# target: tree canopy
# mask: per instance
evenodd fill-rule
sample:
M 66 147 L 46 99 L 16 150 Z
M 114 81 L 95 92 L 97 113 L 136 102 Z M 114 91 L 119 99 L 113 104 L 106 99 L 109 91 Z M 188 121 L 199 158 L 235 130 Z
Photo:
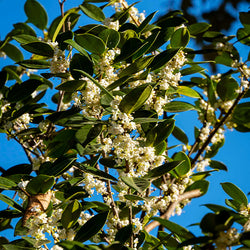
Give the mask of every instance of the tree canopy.
M 225 142 L 224 134 L 228 129 L 246 133 L 250 131 L 249 55 L 239 55 L 237 44 L 242 43 L 248 51 L 250 43 L 250 12 L 239 12 L 241 26 L 232 36 L 226 36 L 220 31 L 214 31 L 210 23 L 189 21 L 181 10 L 173 10 L 157 19 L 155 11 L 146 16 L 136 8 L 136 2 L 129 5 L 125 0 L 86 0 L 78 6 L 64 11 L 65 0 L 57 1 L 62 14 L 49 23 L 46 9 L 36 0 L 26 0 L 24 6 L 27 21 L 14 24 L 13 28 L 0 43 L 0 54 L 14 60 L 13 65 L 5 65 L 0 72 L 0 132 L 21 146 L 27 158 L 27 162 L 1 169 L 0 184 L 0 200 L 4 205 L 0 212 L 0 232 L 13 227 L 14 241 L 0 236 L 0 249 L 8 250 L 33 249 L 85 249 L 89 250 L 114 249 L 160 249 L 230 249 L 234 246 L 247 250 L 250 246 L 250 207 L 246 194 L 231 182 L 220 183 L 226 198 L 225 205 L 204 204 L 210 210 L 197 225 L 204 235 L 196 235 L 186 228 L 171 221 L 171 217 L 182 212 L 185 206 L 194 199 L 205 195 L 209 187 L 208 176 L 213 176 L 214 172 L 228 170 L 224 163 L 213 159 Z M 195 126 L 193 135 L 186 133 L 184 128 L 177 126 L 175 122 L 176 115 L 182 116 L 186 112 L 196 112 L 200 126 Z M 226 70 L 216 75 L 209 74 L 208 65 L 224 65 Z M 189 47 L 190 40 L 200 41 L 209 47 L 200 49 Z M 197 61 L 197 55 L 212 54 L 213 58 L 206 61 Z M 79 22 L 81 14 L 91 18 L 92 23 L 84 24 Z M 107 10 L 113 10 L 112 16 L 107 16 Z

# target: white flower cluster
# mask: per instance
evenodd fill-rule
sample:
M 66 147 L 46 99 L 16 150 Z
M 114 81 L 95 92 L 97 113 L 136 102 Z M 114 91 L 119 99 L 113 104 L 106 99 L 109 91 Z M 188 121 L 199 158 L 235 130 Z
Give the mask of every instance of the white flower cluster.
M 240 235 L 237 230 L 236 228 L 231 228 L 226 231 L 227 232 L 221 231 L 219 233 L 219 237 L 215 240 L 216 248 L 216 249 L 221 250 L 227 250 L 229 246 L 230 247 L 234 245 L 232 244 L 238 243 Z
M 44 212 L 37 209 L 36 213 L 37 212 L 36 216 L 31 217 L 26 223 L 25 225 L 29 230 L 27 234 L 36 239 L 36 246 L 34 247 L 39 247 L 39 245 L 42 240 L 46 240 L 46 235 L 47 233 L 51 235 L 54 239 L 55 242 L 59 242 L 58 241 L 67 239 L 68 240 L 73 240 L 75 235 L 75 234 L 74 230 L 70 228 L 71 229 L 66 230 L 66 229 L 60 227 L 60 221 L 62 214 L 63 210 L 59 208 L 60 209 L 53 209 L 51 216 L 49 216 Z
M 59 49 L 58 44 L 57 42 L 54 43 L 50 42 L 49 43 L 54 49 L 54 55 L 51 61 L 50 72 L 54 74 L 61 73 L 65 73 L 67 69 L 69 66 L 69 62 L 65 55 L 63 51 Z
M 94 193 L 94 187 L 96 191 L 96 192 L 100 194 L 105 195 L 107 194 L 107 191 L 105 182 L 102 181 L 97 179 L 98 178 L 94 178 L 94 176 L 88 173 L 84 173 L 84 178 L 83 183 L 85 184 L 84 187 L 87 192 L 91 195 Z

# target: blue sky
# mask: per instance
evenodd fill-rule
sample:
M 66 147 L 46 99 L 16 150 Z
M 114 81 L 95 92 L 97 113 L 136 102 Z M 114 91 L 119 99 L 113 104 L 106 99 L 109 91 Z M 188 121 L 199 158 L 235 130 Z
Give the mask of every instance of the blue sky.
M 214 174 L 208 179 L 210 182 L 210 188 L 208 193 L 203 197 L 192 201 L 192 203 L 185 208 L 183 215 L 173 217 L 172 220 L 182 224 L 184 226 L 188 226 L 189 224 L 199 222 L 202 217 L 209 211 L 205 208 L 200 206 L 201 204 L 210 203 L 217 203 L 223 205 L 225 198 L 228 198 L 221 188 L 220 183 L 223 182 L 232 182 L 241 188 L 246 193 L 250 192 L 249 178 L 250 174 L 250 153 L 249 149 L 250 143 L 250 133 L 240 133 L 236 131 L 231 132 L 227 130 L 225 137 L 226 141 L 224 146 L 215 157 L 215 160 L 221 161 L 228 167 L 229 171 L 225 172 L 222 171 Z M 0 40 L 4 39 L 5 35 L 12 29 L 12 24 L 26 21 L 26 17 L 23 8 L 25 1 L 23 0 L 0 0 L 0 8 L 1 12 L 0 19 Z M 21 148 L 14 141 L 7 141 L 4 135 L 0 134 L 0 167 L 8 168 L 16 164 L 27 162 L 26 158 Z M 176 116 L 178 126 L 182 128 L 191 135 L 192 139 L 194 122 L 199 126 L 196 113 L 191 111 Z M 142 11 L 145 10 L 147 15 L 154 11 L 159 10 L 159 14 L 163 14 L 166 9 L 166 0 L 141 0 L 141 3 L 136 6 Z M 57 16 L 61 14 L 57 0 L 40 0 L 40 3 L 47 9 L 49 16 L 49 24 Z M 68 0 L 65 4 L 65 10 L 82 3 L 82 0 Z M 0 58 L 0 65 L 1 67 L 7 63 L 13 63 L 10 61 L 6 61 L 2 58 Z M 79 25 L 83 25 L 90 20 L 86 18 L 80 21 Z M 246 5 L 242 5 L 240 11 L 246 11 L 248 7 Z M 249 50 L 249 46 L 241 49 L 242 52 L 245 49 Z M 213 4 L 217 4 L 221 1 L 213 1 Z M 212 6 L 208 4 L 205 8 L 212 8 Z M 239 23 L 236 23 L 234 27 L 238 27 Z M 231 32 L 237 32 L 235 30 Z

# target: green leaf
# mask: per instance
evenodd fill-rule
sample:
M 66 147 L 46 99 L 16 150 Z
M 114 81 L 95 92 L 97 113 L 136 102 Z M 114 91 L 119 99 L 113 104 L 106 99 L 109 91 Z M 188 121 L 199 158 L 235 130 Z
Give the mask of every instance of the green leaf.
M 17 185 L 16 183 L 7 178 L 0 176 L 0 189 L 8 190 L 13 188 L 14 187 L 18 186 Z
M 137 29 L 136 32 L 139 33 L 143 33 L 143 31 L 144 31 L 146 27 L 153 18 L 155 16 L 156 12 L 154 12 L 152 13 L 146 17 Z
M 109 174 L 103 171 L 87 165 L 81 164 L 76 164 L 76 167 L 80 169 L 84 172 L 89 173 L 101 179 L 114 181 L 117 182 L 118 180 L 116 178 Z
M 188 25 L 188 29 L 189 31 L 191 36 L 196 36 L 196 35 L 204 32 L 208 30 L 212 25 L 209 24 L 204 22 L 199 22 L 201 23 L 195 23 L 189 26 Z
M 176 126 L 175 126 L 172 132 L 172 135 L 178 140 L 185 144 L 188 144 L 188 140 L 189 141 L 187 136 L 183 130 Z
M 23 44 L 20 45 L 26 50 L 34 54 L 49 57 L 53 57 L 54 53 L 54 49 L 48 44 L 44 42 L 38 41 L 39 42 L 34 42 Z
M 91 75 L 92 75 L 94 70 L 93 69 L 93 62 L 88 58 L 90 57 L 81 54 L 75 53 L 72 58 L 70 62 L 70 71 L 75 80 L 79 80 L 82 76 L 82 74 L 75 70 L 80 70 L 85 72 Z
M 17 103 L 15 102 L 21 101 L 25 99 L 31 95 L 42 83 L 40 80 L 32 79 L 30 79 L 25 81 L 20 84 L 16 83 L 11 89 L 8 94 L 8 101 L 12 103 Z
M 2 50 L 8 57 L 16 62 L 21 61 L 24 59 L 23 56 L 22 52 L 15 46 L 9 43 L 8 43 L 3 47 L 1 48 L 1 52 Z
M 23 44 L 35 42 L 39 42 L 40 40 L 36 37 L 31 35 L 25 34 L 22 34 L 18 35 L 11 37 L 21 44 Z
M 145 84 L 131 90 L 128 94 L 124 96 L 119 105 L 119 108 L 121 112 L 129 114 L 133 112 L 138 109 L 146 102 L 150 95 L 152 90 L 152 86 L 147 84 Z
M 68 229 L 75 225 L 81 213 L 82 209 L 81 203 L 77 200 L 74 200 L 65 207 L 63 212 L 62 215 L 61 221 L 62 225 L 65 229 Z
M 63 42 L 68 44 L 78 51 L 83 55 L 87 57 L 89 57 L 89 56 L 85 49 L 83 48 L 74 41 L 70 39 L 66 40 Z
M 70 169 L 75 161 L 77 159 L 75 158 L 68 158 L 62 157 L 58 159 L 55 162 L 51 163 L 50 162 L 44 166 L 42 165 L 39 170 L 39 174 L 47 175 L 52 176 L 59 176 L 63 173 Z
M 152 71 L 156 70 L 162 67 L 163 66 L 173 58 L 179 51 L 179 49 L 175 49 L 175 48 L 173 49 L 168 49 L 164 51 L 157 55 L 149 66 L 149 69 L 150 67 Z
M 26 191 L 30 194 L 34 195 L 39 194 L 43 194 L 50 190 L 52 186 L 53 186 L 55 182 L 54 177 L 46 175 L 42 175 L 42 174 L 30 180 L 28 184 L 27 183 Z
M 250 44 L 250 31 L 245 29 L 246 28 L 241 28 L 237 30 L 237 38 L 240 43 L 241 41 L 241 43 L 249 46 Z
M 191 163 L 189 157 L 183 152 L 181 151 L 179 152 L 175 154 L 174 153 L 173 160 L 176 161 L 181 161 L 181 162 L 175 169 L 175 171 L 179 177 L 185 176 L 190 170 L 191 168 Z
M 86 241 L 98 233 L 102 228 L 105 225 L 109 212 L 104 212 L 96 215 L 86 222 L 80 229 L 77 233 L 74 239 L 75 241 L 84 242 Z
M 240 21 L 242 24 L 246 29 L 250 30 L 250 13 L 249 11 L 247 12 L 241 12 L 239 13 L 239 17 Z
M 143 178 L 136 177 L 132 177 L 122 176 L 121 179 L 123 182 L 133 189 L 140 193 L 141 193 L 149 187 L 150 183 L 149 181 Z
M 5 244 L 1 246 L 5 249 L 3 250 L 34 250 L 34 247 L 29 247 L 21 246 L 14 244 Z
M 105 44 L 102 39 L 92 34 L 86 33 L 84 34 L 76 35 L 75 40 L 78 44 L 88 51 L 95 54 L 99 55 L 103 54 L 106 48 Z
M 67 81 L 62 83 L 58 85 L 55 89 L 60 90 L 66 91 L 68 92 L 72 92 L 77 91 L 82 89 L 85 84 L 85 81 L 81 80 L 70 80 L 72 81 Z
M 189 191 L 199 189 L 201 191 L 202 195 L 206 194 L 207 191 L 209 186 L 209 182 L 205 180 L 197 180 L 199 181 L 195 181 L 194 183 L 187 187 L 185 191 Z
M 173 101 L 168 103 L 164 106 L 164 110 L 168 112 L 182 112 L 192 110 L 196 110 L 196 107 L 191 104 L 186 102 L 177 101 Z
M 115 241 L 119 241 L 120 243 L 125 244 L 125 242 L 129 239 L 133 232 L 133 226 L 130 224 L 118 230 L 118 232 L 117 232 L 115 237 Z
M 177 167 L 183 162 L 181 161 L 171 161 L 173 162 L 168 162 L 158 167 L 154 168 L 149 171 L 147 175 L 144 176 L 144 178 L 149 178 L 149 179 L 153 178 L 157 178 L 167 173 L 168 173 Z
M 250 112 L 249 113 L 250 109 L 250 102 L 244 102 L 246 103 L 241 103 L 237 105 L 235 110 L 233 114 L 233 117 L 237 123 L 249 123 L 250 121 L 250 114 L 249 116 Z
M 115 31 L 117 30 L 110 29 L 107 29 L 103 30 L 103 31 L 99 33 L 99 37 L 103 40 L 107 47 L 107 48 L 111 49 L 116 48 L 120 41 L 120 36 L 119 32 Z
M 213 160 L 210 160 L 209 165 L 211 168 L 221 170 L 228 171 L 227 167 L 221 162 Z
M 86 72 L 85 72 L 81 70 L 75 70 L 81 73 L 81 75 L 86 76 L 88 78 L 97 86 L 106 94 L 113 100 L 114 98 L 112 94 L 97 81 L 91 76 Z
M 69 21 L 70 19 L 70 26 L 69 30 L 73 30 L 72 29 L 78 20 L 80 16 L 78 13 L 79 9 L 77 8 L 73 8 L 67 11 L 66 11 L 63 17 L 60 16 L 53 21 L 49 29 L 48 34 L 49 32 L 49 37 L 52 37 L 52 42 L 55 42 L 58 34 L 60 33 L 63 26 L 65 24 L 65 26 L 66 32 L 68 29 L 66 23 L 67 18 Z
M 182 76 L 191 75 L 196 74 L 194 73 L 199 73 L 204 71 L 206 70 L 198 65 L 192 65 L 192 66 L 181 70 L 180 72 Z
M 199 93 L 191 88 L 190 88 L 186 86 L 178 86 L 177 93 L 182 95 L 194 98 L 200 98 L 200 97 Z
M 105 16 L 101 8 L 98 7 L 92 4 L 91 4 L 84 2 L 79 6 L 83 13 L 87 15 L 89 17 L 97 21 L 98 21 L 102 22 L 105 18 Z
M 248 200 L 246 196 L 242 191 L 241 189 L 240 189 L 235 185 L 231 183 L 227 182 L 223 183 L 221 183 L 223 190 L 234 200 L 240 203 L 241 204 L 245 205 L 247 208 L 248 202 Z
M 33 24 L 38 28 L 42 30 L 43 30 L 46 28 L 48 20 L 48 17 L 46 12 L 42 5 L 37 1 L 35 0 L 27 0 L 24 6 L 24 8 L 26 15 L 28 18 L 28 22 L 32 23 Z
M 175 223 L 168 220 L 157 217 L 152 217 L 152 220 L 158 221 L 159 223 L 173 233 L 177 235 L 183 239 L 190 239 L 194 237 L 194 235 L 189 231 L 185 228 Z
M 131 64 L 119 73 L 119 77 L 121 78 L 127 76 L 131 76 L 131 75 L 136 73 L 140 71 L 145 69 L 153 60 L 154 57 L 152 56 L 148 56 L 141 58 L 137 59 L 134 63 Z
M 170 42 L 172 48 L 185 48 L 188 44 L 190 39 L 190 35 L 188 30 L 185 26 L 184 28 L 180 28 L 175 31 L 172 36 Z
M 239 86 L 236 80 L 233 78 L 225 77 L 227 78 L 223 78 L 218 82 L 217 87 L 217 92 L 219 96 L 222 100 L 226 102 L 227 101 L 234 100 L 238 95 L 237 91 L 239 88 Z
M 10 206 L 21 212 L 25 211 L 24 210 L 19 204 L 12 199 L 5 195 L 1 193 L 0 194 L 0 200 L 4 202 Z
M 26 68 L 33 69 L 46 69 L 50 68 L 50 64 L 51 65 L 49 61 L 44 60 L 40 60 L 28 59 L 30 60 L 25 60 L 17 62 L 20 65 Z
M 215 58 L 215 62 L 218 64 L 221 64 L 226 66 L 231 67 L 234 61 L 234 60 L 230 55 L 230 53 L 226 52 L 222 52 L 220 55 Z

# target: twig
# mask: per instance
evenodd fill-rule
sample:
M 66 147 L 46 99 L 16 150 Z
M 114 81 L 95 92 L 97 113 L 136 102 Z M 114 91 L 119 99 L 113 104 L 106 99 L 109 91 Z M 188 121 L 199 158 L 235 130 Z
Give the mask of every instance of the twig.
M 228 118 L 233 112 L 236 107 L 241 99 L 242 99 L 248 90 L 250 88 L 245 88 L 238 96 L 234 102 L 233 104 L 228 111 L 214 127 L 210 133 L 210 134 L 202 146 L 199 150 L 194 158 L 193 157 L 192 163 L 192 167 L 193 167 L 200 156 L 209 144 L 211 141 L 211 140 L 216 133 L 219 129 L 225 122 Z
M 167 210 L 164 214 L 160 216 L 160 218 L 165 219 L 169 219 L 171 216 L 174 210 L 178 204 L 182 201 L 186 199 L 190 199 L 198 197 L 202 195 L 202 192 L 198 189 L 194 189 L 196 190 L 193 190 L 186 192 L 179 196 L 178 200 L 170 204 L 170 205 Z M 152 221 L 152 222 L 145 226 L 144 230 L 148 232 L 149 232 L 155 228 L 156 227 L 160 225 L 161 224 L 157 221 Z

